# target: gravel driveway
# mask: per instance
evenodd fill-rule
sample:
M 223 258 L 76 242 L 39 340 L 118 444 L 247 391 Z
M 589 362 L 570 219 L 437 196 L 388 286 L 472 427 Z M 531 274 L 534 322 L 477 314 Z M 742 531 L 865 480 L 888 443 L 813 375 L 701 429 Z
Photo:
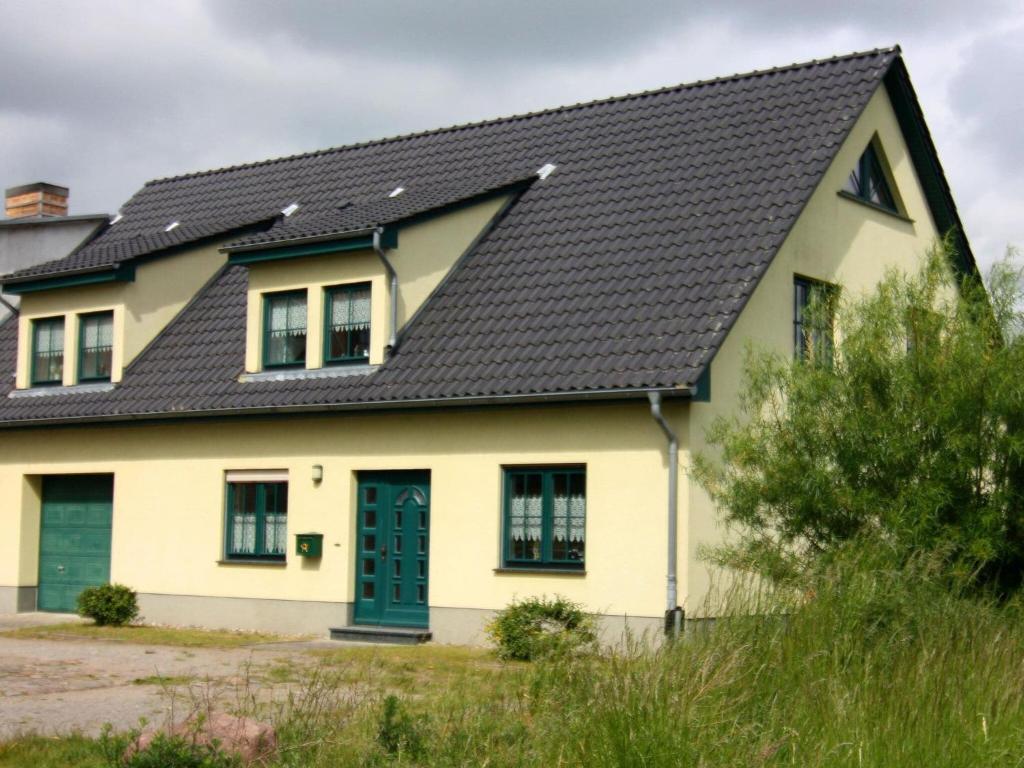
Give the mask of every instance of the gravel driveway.
M 29 640 L 0 637 L 0 741 L 22 733 L 63 734 L 73 731 L 95 736 L 106 722 L 120 730 L 137 726 L 142 716 L 152 723 L 163 723 L 171 713 L 173 699 L 176 718 L 187 712 L 190 696 L 216 696 L 219 700 L 233 695 L 274 666 L 314 663 L 305 650 L 312 647 L 323 647 L 324 643 L 282 643 L 234 649 L 183 648 L 85 640 Z M 10 627 L 0 620 L 0 629 Z

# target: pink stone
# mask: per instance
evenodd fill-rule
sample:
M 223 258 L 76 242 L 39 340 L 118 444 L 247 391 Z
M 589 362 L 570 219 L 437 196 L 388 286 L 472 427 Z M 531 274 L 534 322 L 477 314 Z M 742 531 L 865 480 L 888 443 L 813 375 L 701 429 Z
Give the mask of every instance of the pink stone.
M 238 755 L 245 765 L 272 755 L 277 749 L 277 738 L 275 730 L 270 724 L 243 717 L 237 717 L 224 713 L 213 713 L 206 717 L 193 716 L 167 729 L 146 729 L 126 750 L 125 757 L 148 749 L 158 733 L 163 732 L 169 736 L 182 738 L 196 745 L 211 745 L 216 742 L 219 748 L 226 753 Z

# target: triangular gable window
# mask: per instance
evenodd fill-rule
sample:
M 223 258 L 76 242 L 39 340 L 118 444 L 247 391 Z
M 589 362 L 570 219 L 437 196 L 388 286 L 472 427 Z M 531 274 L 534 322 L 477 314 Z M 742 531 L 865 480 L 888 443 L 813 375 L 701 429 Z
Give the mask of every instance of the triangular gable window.
M 865 201 L 882 207 L 894 212 L 899 212 L 895 197 L 884 172 L 879 152 L 876 148 L 874 143 L 870 143 L 861 156 L 857 165 L 850 174 L 845 187 L 845 191 Z

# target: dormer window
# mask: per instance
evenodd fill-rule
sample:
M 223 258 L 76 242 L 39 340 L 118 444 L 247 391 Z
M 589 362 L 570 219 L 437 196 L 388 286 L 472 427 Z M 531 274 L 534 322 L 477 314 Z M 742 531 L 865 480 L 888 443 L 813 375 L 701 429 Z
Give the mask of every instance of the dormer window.
M 338 286 L 327 289 L 324 314 L 325 324 L 324 365 L 352 363 L 368 361 L 370 348 L 371 291 L 369 282 L 358 284 Z
M 32 327 L 31 382 L 33 386 L 61 385 L 63 380 L 64 346 L 64 318 L 63 316 L 33 320 Z
M 304 367 L 306 360 L 307 325 L 307 295 L 305 290 L 264 294 L 263 368 Z
M 848 177 L 844 192 L 868 203 L 878 206 L 895 213 L 899 212 L 896 198 L 885 173 L 880 152 L 873 140 L 864 151 L 857 164 Z
M 113 331 L 113 313 L 109 311 L 81 315 L 79 319 L 79 374 L 78 378 L 80 382 L 110 381 L 112 369 Z

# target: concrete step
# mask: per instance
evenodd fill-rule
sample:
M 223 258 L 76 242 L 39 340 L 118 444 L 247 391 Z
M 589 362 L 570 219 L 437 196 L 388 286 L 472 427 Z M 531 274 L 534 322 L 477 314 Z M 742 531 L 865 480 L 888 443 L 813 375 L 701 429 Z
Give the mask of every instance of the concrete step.
M 414 645 L 427 642 L 432 638 L 430 630 L 419 628 L 389 627 L 379 626 L 347 626 L 349 627 L 330 628 L 330 639 L 340 641 L 402 645 Z

